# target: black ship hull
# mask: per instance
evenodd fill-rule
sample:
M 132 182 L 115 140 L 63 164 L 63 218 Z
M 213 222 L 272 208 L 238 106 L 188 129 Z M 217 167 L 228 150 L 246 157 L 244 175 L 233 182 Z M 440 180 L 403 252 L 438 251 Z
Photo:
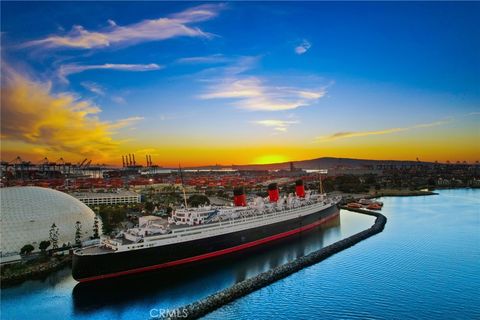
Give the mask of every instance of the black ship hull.
M 180 267 L 185 267 L 194 263 L 244 250 L 297 234 L 316 227 L 339 214 L 338 207 L 334 205 L 321 211 L 307 215 L 272 224 L 226 234 L 179 243 L 143 249 L 120 252 L 92 255 L 74 255 L 73 260 L 72 275 L 77 281 L 84 282 L 99 280 L 158 270 L 171 270 Z

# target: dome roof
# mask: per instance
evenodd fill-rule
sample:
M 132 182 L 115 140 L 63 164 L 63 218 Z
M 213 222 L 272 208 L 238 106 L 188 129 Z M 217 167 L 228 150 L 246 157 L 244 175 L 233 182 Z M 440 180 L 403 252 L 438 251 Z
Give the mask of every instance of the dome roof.
M 10 187 L 8 188 L 0 188 L 0 236 L 1 254 L 19 252 L 24 245 L 31 244 L 38 250 L 39 243 L 44 240 L 49 240 L 49 232 L 53 223 L 59 228 L 58 246 L 60 247 L 65 243 L 75 243 L 76 222 L 81 221 L 82 240 L 88 239 L 93 233 L 93 226 L 95 215 L 91 209 L 75 198 L 65 193 L 53 189 L 37 187 Z

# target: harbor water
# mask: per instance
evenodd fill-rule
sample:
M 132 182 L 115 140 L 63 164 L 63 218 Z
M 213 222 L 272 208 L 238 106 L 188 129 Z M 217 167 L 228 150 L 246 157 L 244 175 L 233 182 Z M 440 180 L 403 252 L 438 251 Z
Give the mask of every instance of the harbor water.
M 459 190 L 441 190 L 437 196 L 405 197 L 392 197 L 380 199 L 385 203 L 383 213 L 388 219 L 385 231 L 318 264 L 314 265 L 223 307 L 206 316 L 206 319 L 270 319 L 274 317 L 284 319 L 331 318 L 345 319 L 354 318 L 389 319 L 395 318 L 444 319 L 480 319 L 480 190 L 463 189 Z M 252 251 L 248 255 L 240 254 L 202 264 L 193 269 L 184 270 L 170 277 L 151 275 L 122 279 L 106 284 L 79 285 L 71 277 L 69 268 L 53 274 L 44 280 L 28 281 L 16 287 L 1 289 L 1 319 L 129 319 L 148 319 L 164 310 L 170 310 L 200 299 L 240 281 L 300 257 L 369 227 L 375 218 L 342 210 L 340 217 L 317 229 L 295 238 L 285 239 L 274 245 Z

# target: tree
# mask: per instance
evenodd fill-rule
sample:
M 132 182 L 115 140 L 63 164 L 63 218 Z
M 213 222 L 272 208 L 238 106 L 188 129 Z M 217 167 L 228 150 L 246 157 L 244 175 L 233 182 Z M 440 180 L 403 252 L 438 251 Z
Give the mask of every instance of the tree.
M 155 206 L 153 203 L 154 202 L 149 202 L 151 201 L 145 203 L 145 210 L 148 212 L 152 212 L 154 210 Z
M 96 215 L 94 219 L 93 230 L 93 239 L 98 239 L 99 237 L 99 223 L 98 218 Z
M 77 221 L 75 225 L 76 232 L 75 233 L 75 244 L 80 246 L 81 244 L 81 225 L 80 221 Z
M 210 204 L 210 201 L 208 197 L 204 195 L 193 195 L 189 197 L 187 201 L 190 206 L 194 207 L 198 207 L 199 205 Z
M 326 178 L 322 183 L 324 189 L 326 193 L 331 192 L 335 190 L 334 182 L 333 179 Z
M 52 245 L 52 249 L 54 250 L 58 248 L 58 244 L 59 230 L 57 226 L 53 223 L 50 229 L 49 236 L 50 242 Z
M 30 244 L 26 244 L 28 245 L 25 245 L 21 248 L 20 253 L 23 254 L 27 254 L 27 255 L 31 253 L 34 249 L 34 247 Z
M 50 241 L 44 240 L 46 241 L 41 241 L 39 245 L 39 249 L 41 250 L 44 255 L 46 250 L 50 245 Z
M 113 231 L 116 226 L 121 222 L 126 221 L 128 209 L 122 207 L 102 206 L 99 211 L 99 213 L 102 223 L 102 230 L 104 234 L 108 234 Z
M 367 174 L 365 178 L 365 183 L 370 186 L 375 184 L 376 182 L 376 178 L 374 174 Z

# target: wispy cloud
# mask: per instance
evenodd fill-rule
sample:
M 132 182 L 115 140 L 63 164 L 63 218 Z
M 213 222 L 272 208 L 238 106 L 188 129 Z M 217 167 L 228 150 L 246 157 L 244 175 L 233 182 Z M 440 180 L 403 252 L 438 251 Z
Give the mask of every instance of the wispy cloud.
M 296 46 L 294 50 L 296 54 L 301 55 L 307 52 L 311 47 L 311 43 L 308 41 L 307 40 L 303 40 L 300 44 Z
M 75 25 L 70 32 L 63 35 L 52 35 L 45 38 L 28 42 L 23 45 L 23 47 L 38 46 L 44 48 L 57 48 L 61 47 L 81 49 L 89 49 L 109 47 L 119 45 L 130 45 L 145 42 L 165 40 L 181 36 L 209 38 L 213 35 L 203 31 L 197 27 L 190 26 L 190 24 L 207 20 L 214 18 L 225 5 L 220 3 L 218 4 L 206 4 L 187 9 L 187 10 L 161 18 L 144 20 L 130 25 L 120 26 L 113 20 L 108 20 L 109 26 L 99 31 L 90 31 L 79 25 Z
M 103 87 L 96 83 L 95 82 L 85 81 L 86 82 L 81 82 L 80 85 L 91 92 L 98 95 L 103 96 L 105 95 L 105 92 Z
M 443 121 L 438 121 L 430 123 L 420 124 L 407 127 L 392 128 L 388 129 L 371 131 L 354 131 L 338 132 L 330 135 L 324 136 L 316 137 L 316 140 L 324 142 L 327 141 L 331 141 L 341 139 L 360 137 L 375 135 L 382 135 L 395 133 L 400 132 L 408 131 L 414 129 L 427 128 L 431 127 L 440 126 L 451 122 L 453 120 L 441 120 Z
M 253 111 L 271 111 L 290 110 L 309 105 L 315 102 L 326 94 L 326 87 L 320 87 L 316 89 L 310 89 L 291 87 L 276 86 L 267 84 L 266 81 L 258 77 L 252 76 L 247 77 L 237 76 L 237 77 L 222 79 L 220 82 L 210 86 L 206 93 L 199 96 L 202 99 L 231 99 L 235 100 L 234 105 L 240 108 Z
M 267 120 L 262 120 L 252 121 L 252 123 L 263 126 L 272 128 L 277 131 L 280 132 L 286 132 L 291 125 L 297 124 L 300 122 L 296 120 L 289 120 L 269 119 L 265 119 Z
M 101 69 L 106 70 L 114 70 L 136 72 L 140 72 L 160 70 L 165 67 L 153 63 L 151 64 L 117 64 L 105 63 L 107 64 L 95 65 L 89 65 L 69 64 L 61 65 L 57 73 L 59 78 L 64 82 L 68 82 L 67 77 L 69 75 L 89 70 Z
M 52 94 L 50 84 L 46 84 L 35 81 L 9 68 L 3 68 L 3 78 L 1 92 L 2 115 L 1 120 L 1 133 L 3 141 L 14 141 L 26 143 L 33 147 L 54 152 L 69 152 L 75 154 L 103 159 L 117 150 L 119 143 L 113 136 L 121 128 L 132 125 L 142 119 L 141 117 L 134 117 L 111 122 L 100 120 L 98 116 L 101 111 L 99 107 L 86 100 L 81 100 L 69 93 Z
M 326 86 L 318 84 L 309 88 L 278 85 L 270 78 L 248 75 L 257 65 L 261 57 L 259 56 L 246 56 L 239 58 L 233 63 L 221 68 L 214 68 L 204 71 L 210 77 L 203 81 L 208 84 L 204 92 L 197 97 L 201 99 L 225 99 L 230 100 L 232 105 L 241 109 L 253 111 L 272 111 L 291 110 L 303 106 L 311 105 L 319 99 L 326 95 Z M 288 76 L 282 77 L 283 83 L 287 81 Z
M 338 132 L 331 135 L 316 138 L 319 140 L 326 141 L 330 141 L 340 139 L 356 137 L 360 137 L 374 135 L 380 135 L 389 134 L 397 132 L 406 131 L 409 129 L 407 128 L 393 128 L 389 129 L 373 131 L 349 132 Z
M 257 56 L 245 56 L 225 57 L 227 63 L 223 65 L 210 67 L 203 70 L 197 74 L 198 78 L 203 82 L 217 82 L 224 78 L 230 78 L 253 69 L 257 67 L 262 57 L 261 54 Z
M 121 96 L 113 96 L 112 95 L 111 100 L 114 102 L 118 104 L 126 104 L 127 102 L 125 98 Z
M 89 91 L 97 95 L 102 97 L 107 95 L 107 93 L 103 86 L 97 83 L 89 81 L 85 81 L 80 83 L 80 85 Z M 123 96 L 119 95 L 112 95 L 109 99 L 117 104 L 127 104 L 126 100 Z
M 230 59 L 225 56 L 221 54 L 215 54 L 213 55 L 203 56 L 189 57 L 181 58 L 175 61 L 178 63 L 183 64 L 214 64 L 223 63 L 231 61 L 231 59 Z
M 115 122 L 114 123 L 110 123 L 110 128 L 114 129 L 118 129 L 132 125 L 144 119 L 144 117 L 134 116 L 135 117 L 131 117 L 123 119 L 118 120 Z

